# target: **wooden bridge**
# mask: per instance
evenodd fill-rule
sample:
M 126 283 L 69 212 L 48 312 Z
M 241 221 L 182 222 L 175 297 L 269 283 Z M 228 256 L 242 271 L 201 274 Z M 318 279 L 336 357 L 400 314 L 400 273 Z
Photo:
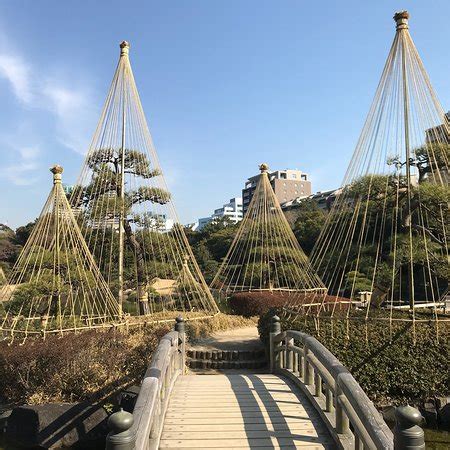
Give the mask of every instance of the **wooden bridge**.
M 244 374 L 190 375 L 179 377 L 175 384 L 164 422 L 159 448 L 164 449 L 178 449 L 209 448 L 213 449 L 284 448 L 289 449 L 302 448 L 315 449 L 332 448 L 333 441 L 318 415 L 303 394 L 297 391 L 292 383 L 278 375 L 270 374 Z
M 122 411 L 114 413 L 109 420 L 110 431 L 106 445 L 107 450 L 200 449 L 357 449 L 425 449 L 420 413 L 410 406 L 397 408 L 397 425 L 393 434 L 375 407 L 346 368 L 316 339 L 303 333 L 290 330 L 281 333 L 279 319 L 274 317 L 270 335 L 270 369 L 265 373 L 247 371 L 200 375 L 186 375 L 186 344 L 183 319 L 177 319 L 175 330 L 162 338 L 145 376 L 132 414 Z

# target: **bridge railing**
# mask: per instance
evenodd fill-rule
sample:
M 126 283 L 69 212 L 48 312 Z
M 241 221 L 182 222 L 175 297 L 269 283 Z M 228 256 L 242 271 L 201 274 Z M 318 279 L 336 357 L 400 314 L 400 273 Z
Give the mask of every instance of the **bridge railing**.
M 132 414 L 121 410 L 111 415 L 108 421 L 108 425 L 111 430 L 107 437 L 106 444 L 106 450 L 153 450 L 158 448 L 163 424 L 173 386 L 178 376 L 184 373 L 186 357 L 186 341 L 184 323 L 183 318 L 177 318 L 174 331 L 167 333 L 161 340 L 153 356 L 150 364 L 145 374 Z
M 270 336 L 270 367 L 272 372 L 277 372 L 288 377 L 305 393 L 320 415 L 339 447 L 343 449 L 419 449 L 424 448 L 423 430 L 418 426 L 422 419 L 420 413 L 412 407 L 396 408 L 397 424 L 394 435 L 384 421 L 381 415 L 348 370 L 340 362 L 334 355 L 315 338 L 302 332 L 290 330 L 282 332 L 279 319 L 276 315 L 272 320 Z

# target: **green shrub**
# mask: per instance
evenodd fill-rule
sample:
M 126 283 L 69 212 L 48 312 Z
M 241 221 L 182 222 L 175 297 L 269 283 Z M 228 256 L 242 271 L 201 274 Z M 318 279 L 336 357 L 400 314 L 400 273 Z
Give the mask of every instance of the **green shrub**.
M 415 323 L 415 341 L 411 322 L 393 322 L 392 329 L 386 321 L 369 320 L 367 323 L 363 321 L 339 319 L 320 319 L 317 328 L 313 318 L 296 318 L 281 314 L 280 309 L 270 311 L 260 318 L 258 328 L 263 341 L 267 344 L 271 317 L 276 313 L 282 318 L 282 329 L 292 329 L 302 331 L 314 336 L 334 354 L 349 370 L 372 400 L 378 405 L 389 403 L 411 403 L 416 404 L 430 397 L 437 396 L 448 396 L 450 392 L 450 372 L 448 366 L 450 359 L 450 327 L 447 321 L 439 323 L 439 333 L 436 332 L 436 325 L 434 321 Z M 404 313 L 398 317 L 407 317 Z

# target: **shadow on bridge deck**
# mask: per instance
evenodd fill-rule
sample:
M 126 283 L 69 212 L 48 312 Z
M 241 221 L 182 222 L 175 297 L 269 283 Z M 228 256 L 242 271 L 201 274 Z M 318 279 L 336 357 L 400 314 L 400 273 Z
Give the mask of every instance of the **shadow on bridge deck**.
M 330 449 L 335 448 L 334 442 L 313 407 L 302 393 L 298 391 L 294 385 L 279 376 L 270 374 L 242 373 L 212 375 L 190 375 L 179 377 L 173 390 L 165 420 L 160 443 L 160 449 L 190 449 L 197 448 L 220 449 L 292 449 L 297 448 L 320 449 Z

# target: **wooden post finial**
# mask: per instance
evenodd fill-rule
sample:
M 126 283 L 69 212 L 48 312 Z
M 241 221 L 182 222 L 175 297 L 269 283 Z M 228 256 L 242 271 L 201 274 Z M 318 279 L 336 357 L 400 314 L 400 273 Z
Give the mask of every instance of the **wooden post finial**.
M 120 43 L 120 47 L 121 51 L 120 56 L 128 55 L 129 53 L 130 46 L 129 42 L 128 42 L 124 40 Z
M 60 175 L 62 174 L 64 169 L 63 168 L 62 166 L 56 164 L 50 168 L 50 170 L 53 174 L 53 178 L 54 184 L 59 183 L 61 183 L 62 176 Z
M 406 29 L 410 28 L 409 27 L 408 23 L 409 15 L 408 11 L 403 10 L 405 11 L 400 11 L 395 13 L 393 17 L 397 25 L 396 30 Z

